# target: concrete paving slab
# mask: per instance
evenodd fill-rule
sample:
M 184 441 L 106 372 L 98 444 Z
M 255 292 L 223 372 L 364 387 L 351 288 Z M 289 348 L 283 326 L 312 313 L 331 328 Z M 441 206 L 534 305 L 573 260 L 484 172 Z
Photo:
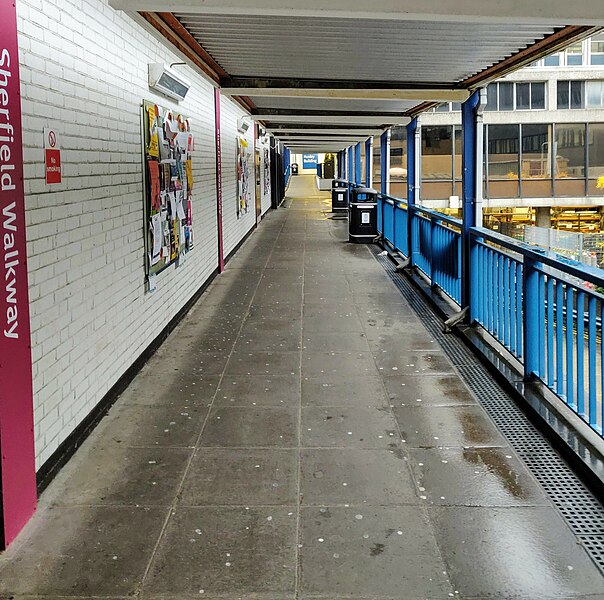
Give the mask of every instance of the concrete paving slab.
M 409 470 L 408 463 L 401 450 L 344 448 L 346 449 L 321 449 L 303 450 L 301 454 L 301 496 L 303 505 L 330 506 L 347 504 L 356 506 L 371 505 L 387 505 L 418 504 L 419 500 Z
M 289 408 L 273 407 L 256 408 L 227 407 L 212 409 L 200 440 L 200 446 L 227 447 L 294 447 L 298 445 L 298 410 Z
M 383 376 L 397 376 L 401 375 L 414 376 L 420 376 L 450 374 L 454 374 L 454 368 L 443 352 L 439 350 L 427 351 L 411 351 L 404 349 L 381 352 L 375 352 L 374 357 L 378 369 L 383 369 Z
M 423 510 L 418 506 L 395 507 L 303 508 L 301 512 L 301 593 L 328 593 L 353 596 L 357 594 L 380 596 L 400 594 L 403 590 L 407 598 L 439 597 L 444 599 L 452 589 L 445 574 L 446 569 L 434 540 L 428 520 Z
M 551 508 L 492 508 L 436 507 L 428 511 L 435 524 L 435 532 L 454 587 L 463 597 L 538 598 L 550 599 L 600 593 L 602 589 L 602 576 L 555 510 Z
M 297 504 L 298 486 L 298 451 L 294 449 L 262 449 L 200 448 L 196 452 L 180 493 L 179 503 L 184 506 L 223 505 L 293 505 Z
M 283 375 L 264 375 L 240 376 L 223 379 L 218 389 L 214 403 L 215 407 L 237 406 L 250 408 L 254 407 L 281 406 L 295 408 L 299 406 L 301 393 L 299 375 L 290 373 Z
M 204 590 L 204 596 L 210 597 L 214 594 L 240 592 L 253 593 L 292 593 L 295 589 L 296 559 L 296 516 L 294 507 L 238 508 L 227 507 L 187 508 L 175 509 L 144 586 L 144 594 L 168 594 L 199 593 L 200 588 Z
M 158 406 L 129 405 L 119 402 L 111 408 L 108 414 L 97 427 L 95 438 L 95 445 L 101 447 L 109 445 L 116 445 L 140 447 L 194 447 L 209 409 L 207 405 L 190 404 Z
M 63 507 L 47 508 L 38 512 L 22 534 L 22 539 L 0 557 L 0 593 L 7 597 L 23 595 L 53 596 L 59 595 L 88 597 L 132 595 L 140 585 L 147 565 L 166 517 L 166 509 L 144 507 Z
M 419 407 L 395 406 L 393 410 L 402 435 L 409 447 L 429 448 L 436 447 L 498 447 L 507 445 L 503 437 L 481 407 L 468 405 L 455 407 L 447 406 L 437 406 L 426 409 Z
M 418 407 L 476 405 L 477 401 L 460 378 L 456 375 L 447 375 L 424 377 L 402 375 L 400 376 L 390 376 L 383 379 L 390 403 L 395 407 L 403 406 Z
M 232 375 L 279 375 L 300 373 L 300 352 L 290 352 L 276 351 L 272 352 L 260 351 L 240 351 L 232 354 L 224 375 L 227 378 Z
M 376 373 L 357 378 L 347 379 L 342 378 L 320 377 L 315 378 L 303 377 L 302 384 L 302 406 L 329 407 L 376 407 L 387 408 L 389 404 L 383 388 L 382 378 Z
M 481 506 L 549 506 L 549 502 L 541 488 L 527 469 L 516 457 L 509 447 L 501 448 L 484 448 L 410 449 L 409 462 L 418 486 L 418 492 L 428 503 L 440 505 Z
M 400 439 L 397 428 L 396 422 L 389 409 L 374 407 L 302 407 L 301 434 L 301 445 L 305 447 L 319 447 L 326 448 L 335 447 L 388 448 L 391 443 L 397 443 Z
M 302 358 L 302 374 L 306 377 L 324 377 L 338 379 L 342 378 L 345 379 L 351 378 L 360 379 L 365 375 L 371 375 L 376 373 L 376 365 L 372 355 L 368 352 L 316 352 L 303 351 Z
M 370 349 L 369 343 L 364 333 L 358 332 L 354 333 L 338 332 L 329 333 L 313 332 L 306 332 L 302 339 L 304 353 L 308 355 L 317 352 L 321 353 L 326 352 L 368 352 Z
M 58 476 L 61 493 L 55 492 L 58 486 L 54 486 L 45 499 L 49 504 L 64 506 L 104 505 L 121 506 L 158 506 L 169 507 L 173 501 L 193 452 L 193 448 L 139 448 L 104 445 L 100 447 L 88 443 Z

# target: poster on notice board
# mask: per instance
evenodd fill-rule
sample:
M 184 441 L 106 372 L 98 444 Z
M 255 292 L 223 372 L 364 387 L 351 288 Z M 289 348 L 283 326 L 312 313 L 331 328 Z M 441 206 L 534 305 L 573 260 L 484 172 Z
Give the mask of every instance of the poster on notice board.
M 143 114 L 145 175 L 145 200 L 146 264 L 147 274 L 153 283 L 157 274 L 172 264 L 178 264 L 193 247 L 192 192 L 193 188 L 192 153 L 194 149 L 194 140 L 191 130 L 190 119 L 174 110 L 160 106 L 147 100 L 143 102 Z

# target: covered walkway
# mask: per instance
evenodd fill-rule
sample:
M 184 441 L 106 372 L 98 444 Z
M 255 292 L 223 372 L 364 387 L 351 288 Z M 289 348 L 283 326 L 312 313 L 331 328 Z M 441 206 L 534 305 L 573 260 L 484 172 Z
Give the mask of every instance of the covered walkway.
M 278 600 L 294 598 L 407 600 L 427 598 L 604 598 L 604 578 L 552 502 L 461 379 L 458 372 L 379 263 L 371 247 L 347 244 L 347 224 L 331 218 L 327 197 L 315 191 L 313 177 L 292 177 L 287 209 L 271 212 L 211 287 L 156 354 L 41 498 L 40 508 L 16 543 L 0 559 L 0 598 L 94 598 L 190 598 Z

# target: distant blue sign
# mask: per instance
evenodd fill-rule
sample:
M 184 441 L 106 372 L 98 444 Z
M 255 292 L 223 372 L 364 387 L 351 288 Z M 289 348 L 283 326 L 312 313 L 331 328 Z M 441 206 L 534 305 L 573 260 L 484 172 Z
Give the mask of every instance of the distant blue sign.
M 306 169 L 316 169 L 318 162 L 318 154 L 303 154 L 303 168 Z

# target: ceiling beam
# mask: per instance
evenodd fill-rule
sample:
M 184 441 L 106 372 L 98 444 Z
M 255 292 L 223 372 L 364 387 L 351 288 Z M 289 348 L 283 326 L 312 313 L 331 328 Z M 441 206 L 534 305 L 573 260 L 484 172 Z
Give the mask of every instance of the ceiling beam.
M 403 111 L 375 111 L 353 110 L 312 109 L 273 108 L 260 107 L 252 114 L 257 115 L 261 115 L 265 118 L 283 116 L 315 116 L 319 117 L 324 116 L 361 117 L 376 117 L 397 118 L 401 117 L 404 113 Z
M 365 126 L 385 127 L 391 125 L 404 125 L 408 124 L 410 120 L 408 116 L 400 114 L 395 117 L 381 116 L 357 116 L 353 115 L 343 116 L 336 116 L 327 114 L 319 115 L 291 115 L 287 116 L 265 115 L 260 110 L 257 114 L 252 115 L 253 119 L 265 122 L 267 128 L 269 128 L 275 123 L 286 123 L 291 125 L 303 123 L 319 125 L 324 124 L 332 125 L 337 124 L 347 125 L 361 124 Z
M 113 8 L 131 11 L 164 11 L 206 14 L 272 16 L 356 19 L 380 19 L 409 21 L 502 23 L 543 24 L 584 24 L 604 25 L 604 17 L 601 0 L 583 0 L 579 3 L 566 0 L 533 0 L 521 2 L 517 0 L 500 0 L 488 2 L 481 0 L 464 0 L 458 3 L 447 0 L 424 0 L 420 3 L 414 0 L 333 0 L 327 3 L 323 0 L 235 0 L 109 0 Z
M 426 88 L 422 89 L 396 89 L 368 88 L 346 89 L 278 88 L 272 88 L 226 87 L 221 88 L 226 95 L 237 96 L 247 95 L 253 97 L 290 98 L 327 99 L 342 100 L 396 100 L 416 102 L 428 101 L 443 102 L 463 102 L 470 96 L 466 89 L 456 90 L 442 90 Z
M 323 98 L 341 100 L 367 99 L 372 100 L 399 100 L 416 102 L 427 101 L 447 102 L 464 101 L 469 97 L 466 88 L 451 86 L 451 84 L 384 81 L 356 80 L 340 80 L 281 78 L 244 77 L 223 77 L 220 83 L 224 94 L 236 96 L 246 95 L 257 97 Z
M 283 135 L 300 134 L 309 134 L 330 135 L 334 136 L 341 135 L 343 136 L 352 135 L 364 136 L 366 138 L 373 136 L 381 135 L 384 130 L 377 128 L 362 128 L 356 129 L 353 127 L 346 126 L 342 128 L 335 127 L 323 128 L 281 127 L 272 126 L 265 129 L 276 137 Z

